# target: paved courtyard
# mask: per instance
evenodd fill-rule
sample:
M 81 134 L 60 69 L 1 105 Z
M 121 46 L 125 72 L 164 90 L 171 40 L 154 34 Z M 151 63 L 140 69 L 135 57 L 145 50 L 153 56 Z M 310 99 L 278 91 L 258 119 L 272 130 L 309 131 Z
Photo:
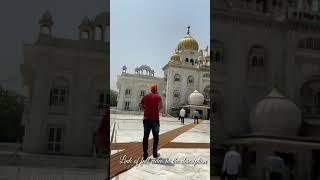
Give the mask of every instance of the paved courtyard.
M 166 165 L 150 163 L 146 164 L 140 164 L 121 174 L 114 179 L 124 180 L 125 179 L 135 180 L 150 179 L 156 180 L 157 179 L 176 179 L 174 180 L 183 179 L 204 179 L 202 180 L 210 179 L 210 149 L 191 149 L 169 148 L 164 148 L 159 151 L 161 158 L 172 160 L 176 158 L 178 163 Z M 115 114 L 111 114 L 111 129 L 110 133 L 112 133 L 114 126 L 115 128 L 113 142 L 119 143 L 132 142 L 141 142 L 143 137 L 143 130 L 142 115 Z M 210 126 L 209 121 L 204 121 L 192 129 L 175 138 L 172 142 L 197 143 L 210 143 Z M 183 126 L 177 118 L 169 117 L 160 117 L 160 134 Z M 198 160 L 200 163 L 195 165 L 191 163 L 181 163 L 185 158 L 193 162 Z M 193 123 L 193 119 L 185 119 L 185 124 Z M 120 151 L 118 150 L 114 150 L 110 153 L 113 154 Z M 150 138 L 152 138 L 152 133 L 150 133 Z

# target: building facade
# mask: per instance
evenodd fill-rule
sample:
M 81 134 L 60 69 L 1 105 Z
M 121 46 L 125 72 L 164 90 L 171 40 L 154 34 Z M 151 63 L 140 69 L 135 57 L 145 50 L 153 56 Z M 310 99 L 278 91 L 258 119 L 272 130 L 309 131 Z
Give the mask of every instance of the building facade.
M 39 21 L 40 30 L 38 40 L 31 44 L 24 44 L 24 59 L 21 69 L 23 84 L 27 92 L 26 102 L 22 122 L 25 129 L 21 148 L 15 149 L 13 155 L 0 153 L 0 158 L 8 164 L 2 164 L 1 169 L 8 167 L 8 176 L 16 176 L 16 179 L 32 179 L 36 178 L 45 179 L 55 178 L 59 179 L 80 177 L 80 173 L 88 179 L 107 177 L 106 159 L 99 155 L 95 147 L 95 135 L 108 101 L 107 94 L 109 87 L 107 83 L 108 65 L 107 61 L 109 36 L 109 13 L 100 13 L 92 19 L 85 17 L 79 26 L 79 39 L 67 39 L 54 37 L 52 31 L 54 23 L 51 14 L 47 11 L 42 16 Z
M 149 88 L 152 83 L 158 84 L 158 93 L 163 97 L 164 111 L 165 113 L 174 114 L 182 107 L 188 104 L 188 98 L 191 93 L 197 90 L 205 96 L 206 104 L 209 104 L 210 100 L 209 91 L 210 93 L 210 60 L 208 52 L 205 54 L 203 50 L 199 50 L 198 42 L 191 36 L 188 27 L 188 31 L 185 37 L 180 40 L 174 53 L 172 54 L 168 63 L 164 65 L 163 69 L 164 77 L 154 77 L 154 71 L 149 67 L 145 65 L 136 68 L 134 74 L 127 73 L 124 65 L 122 74 L 118 76 L 117 83 L 117 87 L 119 91 L 118 98 L 118 104 L 117 108 L 121 110 L 130 110 L 139 111 L 139 103 L 143 93 L 141 92 L 149 92 Z M 142 74 L 143 70 L 147 72 L 146 74 Z M 128 104 L 133 106 L 128 108 Z M 207 47 L 205 51 L 209 51 Z
M 216 149 L 231 141 L 236 144 L 242 144 L 243 154 L 247 151 L 251 152 L 248 157 L 254 157 L 242 172 L 253 179 L 263 179 L 263 166 L 265 159 L 274 150 L 281 152 L 289 169 L 297 179 L 311 179 L 319 176 L 319 164 L 313 162 L 319 157 L 319 125 L 318 121 L 319 113 L 318 109 L 319 105 L 318 96 L 320 81 L 319 77 L 320 59 L 320 23 L 319 2 L 315 0 L 311 1 L 298 0 L 258 1 L 234 1 L 228 0 L 224 1 L 214 0 L 211 9 L 211 44 L 213 44 L 211 55 L 213 59 L 211 63 L 214 78 L 210 80 L 213 88 L 212 95 L 216 108 L 212 109 L 215 134 L 211 138 Z M 261 124 L 266 122 L 259 119 L 268 119 L 274 129 L 279 128 L 273 118 L 288 125 L 277 132 L 292 131 L 293 126 L 297 125 L 295 119 L 287 120 L 291 111 L 298 117 L 301 110 L 301 122 L 296 133 L 284 135 L 269 129 Z M 268 114 L 256 114 L 254 118 L 251 116 L 260 103 L 271 98 L 274 104 L 264 111 L 274 112 L 275 116 Z M 283 97 L 296 104 L 299 110 L 294 109 L 291 103 L 283 105 Z M 270 89 L 274 86 L 271 84 L 277 84 L 277 89 L 281 95 L 274 95 Z M 280 105 L 283 111 L 277 112 L 270 110 Z M 263 131 L 257 131 L 257 127 L 264 129 Z M 316 140 L 311 143 L 310 139 Z
M 133 74 L 127 73 L 127 69 L 125 65 L 122 69 L 123 70 L 121 75 L 118 75 L 117 83 L 117 87 L 119 90 L 117 98 L 117 109 L 121 110 L 130 111 L 140 111 L 140 107 L 139 104 L 141 100 L 141 99 L 146 93 L 150 92 L 150 85 L 154 83 L 158 85 L 158 91 L 162 98 L 163 100 L 163 94 L 160 93 L 163 92 L 164 88 L 164 83 L 162 78 L 156 77 L 154 75 L 154 70 L 150 68 L 150 67 L 146 65 L 142 65 L 142 66 L 135 68 L 135 73 Z

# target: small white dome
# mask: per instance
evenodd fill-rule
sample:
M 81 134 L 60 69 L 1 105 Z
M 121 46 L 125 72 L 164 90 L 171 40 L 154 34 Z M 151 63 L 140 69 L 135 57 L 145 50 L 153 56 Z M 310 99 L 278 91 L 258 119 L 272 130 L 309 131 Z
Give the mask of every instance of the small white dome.
M 196 90 L 194 92 L 189 95 L 189 104 L 194 105 L 203 105 L 204 101 L 204 97 L 201 93 Z
M 253 134 L 273 135 L 296 136 L 298 133 L 301 123 L 301 112 L 297 105 L 295 104 L 287 98 L 282 95 L 276 88 L 273 88 L 269 94 L 264 98 L 256 104 L 255 108 L 251 111 L 250 123 L 251 129 Z

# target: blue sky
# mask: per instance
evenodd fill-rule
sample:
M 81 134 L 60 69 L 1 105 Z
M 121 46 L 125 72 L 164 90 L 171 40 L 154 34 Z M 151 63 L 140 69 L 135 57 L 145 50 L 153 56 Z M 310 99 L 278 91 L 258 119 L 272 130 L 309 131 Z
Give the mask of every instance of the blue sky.
M 135 67 L 146 64 L 155 70 L 156 76 L 163 77 L 163 72 L 161 68 L 168 62 L 171 55 L 174 51 L 179 40 L 186 34 L 188 25 L 190 25 L 190 34 L 198 41 L 200 48 L 204 48 L 210 44 L 210 4 L 209 0 L 121 0 L 111 0 L 110 9 L 111 7 L 110 46 L 111 59 L 110 66 L 110 77 L 111 89 L 116 90 L 116 76 L 121 73 L 121 69 L 124 64 L 128 67 L 128 72 L 133 73 Z

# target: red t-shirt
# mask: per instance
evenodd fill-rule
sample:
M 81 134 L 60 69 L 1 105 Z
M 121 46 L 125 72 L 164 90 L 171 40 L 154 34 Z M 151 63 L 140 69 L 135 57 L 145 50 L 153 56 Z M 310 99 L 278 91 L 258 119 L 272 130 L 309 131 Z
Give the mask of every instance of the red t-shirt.
M 161 102 L 162 104 L 162 100 L 160 95 L 153 93 L 149 93 L 145 95 L 144 95 L 141 101 L 141 105 L 143 106 L 144 112 L 144 119 L 151 120 L 159 120 L 159 106 Z
M 108 107 L 103 115 L 102 119 L 101 120 L 97 129 L 96 140 L 96 145 L 100 147 L 106 148 L 107 147 L 108 149 L 109 143 L 108 138 L 109 140 L 109 135 L 108 131 L 110 131 L 109 122 L 110 124 L 110 112 L 109 107 Z

